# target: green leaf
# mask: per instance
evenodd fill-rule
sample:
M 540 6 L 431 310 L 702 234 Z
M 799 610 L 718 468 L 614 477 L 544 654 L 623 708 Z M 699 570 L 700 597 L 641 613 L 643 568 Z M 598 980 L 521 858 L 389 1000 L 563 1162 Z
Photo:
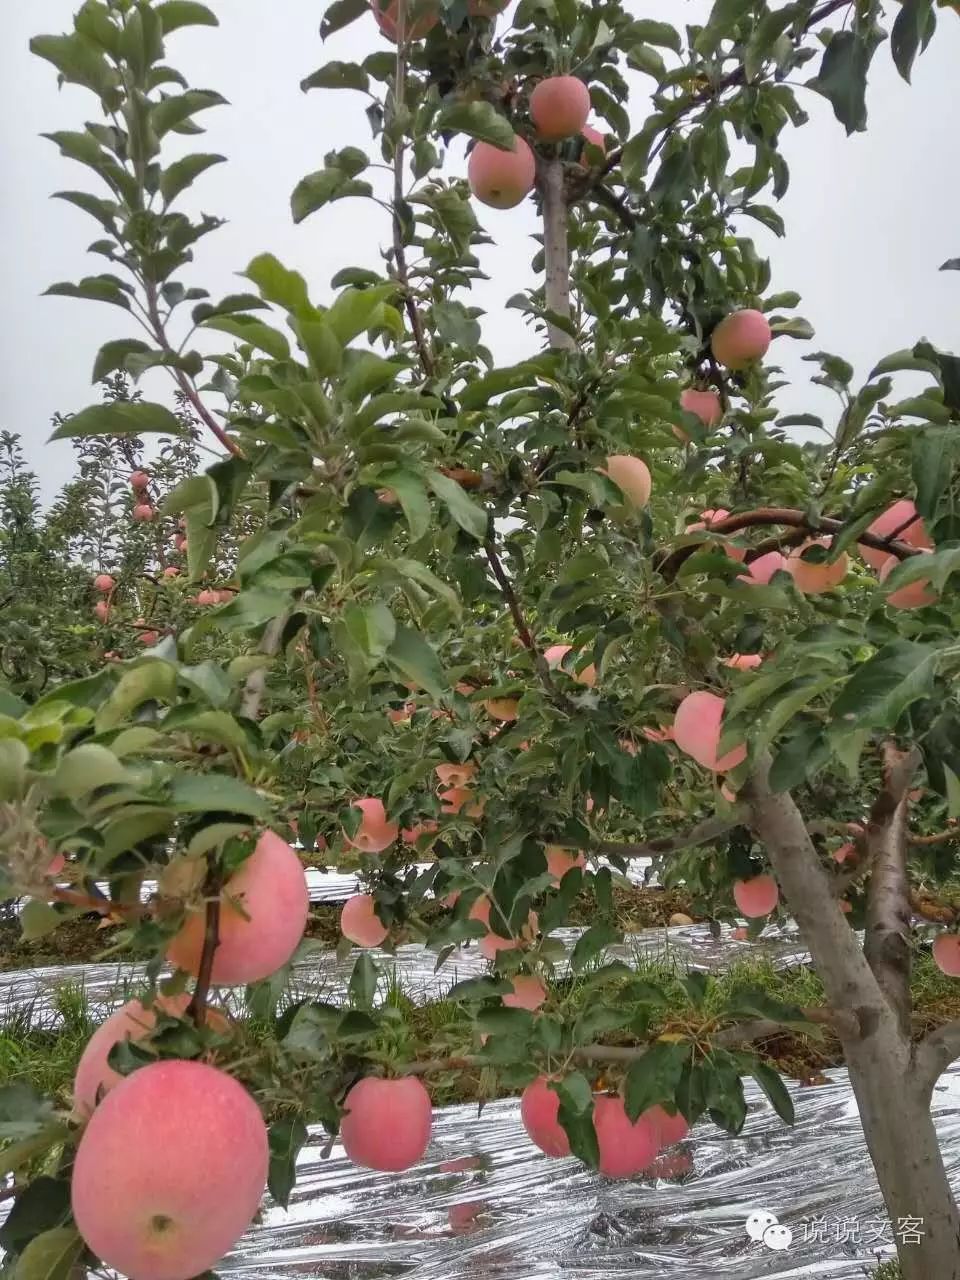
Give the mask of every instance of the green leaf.
M 780 1075 L 774 1068 L 763 1062 L 757 1062 L 751 1069 L 752 1076 L 771 1104 L 779 1117 L 786 1123 L 792 1125 L 795 1121 L 795 1114 L 792 1099 Z
M 253 818 L 264 819 L 269 815 L 269 805 L 252 787 L 229 775 L 222 774 L 192 775 L 176 774 L 170 784 L 171 804 L 179 813 L 195 813 L 216 812 L 246 814 Z
M 10 801 L 21 798 L 26 781 L 26 772 L 30 759 L 30 751 L 23 742 L 15 738 L 0 738 L 0 801 Z
M 891 354 L 880 360 L 869 373 L 869 381 L 880 375 L 904 371 L 923 371 L 933 373 L 937 373 L 937 365 L 935 361 L 919 358 L 913 353 L 912 349 L 906 349 Z
M 452 301 L 434 303 L 432 315 L 440 338 L 446 343 L 460 347 L 470 352 L 475 351 L 481 340 L 481 327 L 479 321 L 460 303 Z
M 95 743 L 84 743 L 64 754 L 53 780 L 54 791 L 75 801 L 102 786 L 123 784 L 128 781 L 129 776 L 125 768 L 110 750 Z
M 340 30 L 363 15 L 369 12 L 368 0 L 333 0 L 326 7 L 320 29 L 321 38 L 325 40 L 331 35 Z
M 179 28 L 189 25 L 219 26 L 218 19 L 210 9 L 195 0 L 163 0 L 163 2 L 155 6 L 155 11 L 160 20 L 163 33 L 167 35 Z
M 338 167 L 327 167 L 304 177 L 296 186 L 291 196 L 291 209 L 293 221 L 298 224 L 311 214 L 332 201 L 350 197 L 368 198 L 372 196 L 373 189 L 370 183 L 348 176 Z
M 178 195 L 191 186 L 195 179 L 208 169 L 225 161 L 226 157 L 216 154 L 195 153 L 187 156 L 171 164 L 163 173 L 160 180 L 160 192 L 166 206 L 175 200 Z
M 268 1130 L 269 1154 L 268 1190 L 275 1201 L 286 1210 L 296 1179 L 296 1162 L 298 1153 L 307 1141 L 308 1131 L 300 1116 L 275 1120 Z
M 820 93 L 830 101 L 836 117 L 844 126 L 848 134 L 866 129 L 866 86 L 868 69 L 876 49 L 884 37 L 882 30 L 873 23 L 856 30 L 841 30 L 832 35 L 826 48 L 818 75 L 808 83 L 808 87 Z
M 340 295 L 326 313 L 324 318 L 341 344 L 345 346 L 362 333 L 382 325 L 385 299 L 396 295 L 396 287 L 392 284 L 382 284 L 364 289 L 349 288 Z
M 892 729 L 904 711 L 917 700 L 931 695 L 938 654 L 937 648 L 898 638 L 886 645 L 854 672 L 833 704 L 830 713 L 835 720 L 849 719 L 851 728 Z
M 182 430 L 176 417 L 163 406 L 147 402 L 134 402 L 116 401 L 112 403 L 91 406 L 68 418 L 51 434 L 49 440 L 80 438 L 94 436 L 133 436 L 150 433 L 158 433 L 173 436 L 182 436 Z
M 119 88 L 119 75 L 111 67 L 103 53 L 90 41 L 79 35 L 40 35 L 30 39 L 29 48 L 33 54 L 52 63 L 65 81 L 81 85 L 95 92 L 103 98 Z
M 624 1094 L 625 1109 L 630 1120 L 635 1123 L 641 1114 L 650 1107 L 663 1102 L 673 1103 L 685 1063 L 690 1055 L 690 1044 L 682 1042 L 655 1041 L 645 1053 L 631 1064 L 625 1081 Z
M 516 136 L 509 120 L 486 101 L 455 102 L 441 110 L 436 122 L 436 128 L 441 131 L 458 131 L 507 151 L 514 151 L 516 143 Z
M 775 1021 L 787 1027 L 817 1035 L 821 1034 L 818 1026 L 809 1022 L 799 1007 L 779 1000 L 769 994 L 760 985 L 747 985 L 737 988 L 730 994 L 723 1007 L 723 1014 L 735 1019 L 756 1018 Z
M 262 297 L 294 314 L 312 311 L 305 280 L 299 272 L 284 267 L 275 256 L 269 253 L 263 253 L 251 261 L 244 274 L 256 285 Z
M 348 992 L 351 1004 L 354 1008 L 371 1011 L 375 999 L 379 977 L 379 970 L 373 958 L 365 953 L 360 955 L 355 963 L 348 986 Z
M 68 1280 L 84 1249 L 84 1241 L 75 1227 L 59 1227 L 47 1231 L 31 1240 L 17 1259 L 13 1272 L 14 1280 Z
M 950 484 L 960 441 L 960 434 L 953 430 L 928 429 L 913 432 L 911 436 L 911 465 L 912 477 L 917 490 L 916 505 L 921 516 L 928 522 L 932 522 L 937 513 L 940 500 Z
M 358 64 L 332 60 L 301 81 L 300 86 L 304 93 L 317 88 L 335 89 L 340 88 L 353 89 L 365 92 L 369 90 L 369 76 Z
M 466 532 L 481 541 L 486 538 L 488 529 L 488 520 L 486 512 L 473 501 L 456 481 L 438 471 L 429 471 L 426 475 L 427 484 L 437 497 L 443 502 L 458 525 Z
M 237 338 L 241 341 L 266 352 L 277 360 L 288 360 L 290 355 L 289 344 L 285 336 L 278 330 L 252 317 L 237 315 L 215 315 L 203 321 L 203 327 L 224 332 Z
M 179 127 L 200 111 L 227 104 L 227 100 L 218 93 L 210 90 L 189 89 L 183 93 L 165 98 L 151 108 L 150 119 L 152 127 L 158 138 L 162 138 L 166 133 Z
M 342 618 L 348 633 L 370 662 L 375 663 L 382 659 L 394 641 L 397 633 L 396 621 L 388 608 L 382 603 L 376 602 L 368 605 L 349 603 L 343 609 Z
M 108 374 L 124 368 L 124 363 L 127 356 L 134 353 L 143 354 L 152 350 L 144 341 L 136 339 L 121 339 L 104 344 L 99 351 L 93 368 L 92 381 L 95 384 L 103 380 Z
M 418 630 L 398 625 L 396 635 L 385 656 L 387 663 L 396 669 L 403 677 L 438 699 L 442 696 L 448 682 L 435 651 Z
M 630 36 L 642 42 L 669 48 L 679 55 L 681 51 L 681 42 L 679 34 L 674 27 L 667 23 L 649 19 L 637 19 L 632 22 L 630 29 Z
M 48 287 L 44 292 L 44 296 L 53 296 L 66 297 L 82 300 L 103 302 L 118 306 L 126 310 L 130 310 L 130 303 L 127 290 L 123 288 L 118 278 L 108 274 L 103 274 L 92 277 L 86 277 L 76 284 L 68 282 L 59 282 Z
M 891 34 L 891 52 L 896 67 L 902 78 L 909 83 L 913 63 L 919 49 L 926 46 L 933 33 L 936 23 L 933 0 L 903 0 L 894 22 Z
M 4 1142 L 34 1137 L 50 1123 L 54 1115 L 53 1104 L 39 1093 L 32 1084 L 21 1081 L 0 1087 L 0 1141 Z M 6 1222 L 0 1229 L 0 1246 L 10 1248 L 16 1241 L 9 1228 L 20 1205 L 19 1199 Z
M 110 696 L 97 712 L 96 723 L 97 731 L 101 732 L 119 725 L 136 708 L 149 701 L 165 702 L 175 694 L 176 676 L 173 665 L 158 659 L 148 659 L 124 672 Z
M 724 34 L 730 30 L 753 8 L 754 0 L 715 0 L 708 19 L 704 33 L 714 44 Z
M 341 382 L 339 389 L 342 400 L 357 406 L 362 400 L 394 382 L 405 366 L 401 362 L 387 360 L 369 351 L 350 351 L 345 361 L 346 373 Z
M 378 471 L 378 481 L 395 492 L 399 501 L 409 528 L 411 541 L 416 542 L 425 534 L 430 525 L 431 508 L 426 488 L 420 475 L 409 469 L 401 467 L 390 467 Z
M 31 899 L 24 904 L 19 916 L 22 938 L 26 941 L 32 941 L 48 935 L 64 922 L 65 917 L 56 911 L 52 906 L 37 899 Z
M 578 939 L 571 956 L 570 963 L 571 970 L 576 973 L 581 971 L 603 953 L 607 948 L 620 940 L 623 934 L 611 925 L 603 922 L 590 926 Z
M 960 271 L 960 258 L 953 258 L 944 262 L 939 269 L 940 271 L 953 270 Z

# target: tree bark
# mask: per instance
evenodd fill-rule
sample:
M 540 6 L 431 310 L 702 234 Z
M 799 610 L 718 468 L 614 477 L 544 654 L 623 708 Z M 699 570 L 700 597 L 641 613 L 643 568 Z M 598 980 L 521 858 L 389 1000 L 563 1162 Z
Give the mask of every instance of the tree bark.
M 913 1243 L 903 1234 L 895 1234 L 903 1280 L 960 1280 L 960 1215 L 949 1184 L 929 1106 L 929 1094 L 911 1074 L 911 1055 L 899 1039 L 882 1032 L 871 1045 L 865 1042 L 845 1046 L 846 1059 L 864 1133 L 893 1232 L 898 1233 L 910 1218 L 922 1234 L 918 1243 Z
M 960 1280 L 960 1217 L 946 1174 L 929 1108 L 931 1068 L 926 1072 L 919 1070 L 900 1011 L 889 999 L 838 906 L 798 808 L 789 793 L 772 793 L 768 784 L 769 756 L 763 755 L 743 791 L 750 806 L 754 830 L 765 845 L 778 880 L 809 949 L 830 1006 L 840 1014 L 853 1014 L 850 1024 L 837 1026 L 868 1148 L 894 1233 L 908 1219 L 922 1219 L 920 1243 L 909 1243 L 901 1236 L 896 1237 L 903 1280 Z M 891 822 L 901 807 L 895 802 Z M 936 1045 L 927 1056 L 936 1058 Z
M 558 160 L 547 160 L 541 167 L 541 187 L 543 207 L 545 266 L 545 300 L 547 310 L 564 319 L 570 319 L 570 270 L 567 232 L 568 210 L 564 193 L 562 163 Z M 570 333 L 548 322 L 548 335 L 550 347 L 556 350 L 576 351 L 576 342 Z

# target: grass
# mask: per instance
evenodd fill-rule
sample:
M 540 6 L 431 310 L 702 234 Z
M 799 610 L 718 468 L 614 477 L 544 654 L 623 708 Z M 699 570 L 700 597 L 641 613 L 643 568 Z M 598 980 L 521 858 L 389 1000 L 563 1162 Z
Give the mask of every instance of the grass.
M 817 976 L 804 966 L 780 970 L 764 957 L 746 957 L 708 982 L 703 1005 L 696 1006 L 683 982 L 685 972 L 673 953 L 666 951 L 658 957 L 637 956 L 634 974 L 608 977 L 603 992 L 603 1003 L 625 1009 L 631 1020 L 647 1015 L 646 1039 L 671 1031 L 693 1034 L 708 1025 L 733 996 L 747 988 L 761 988 L 768 997 L 792 1005 L 807 1006 L 823 1003 L 823 990 Z M 52 996 L 53 1014 L 36 1003 L 11 1010 L 0 1023 L 0 1085 L 25 1080 L 67 1106 L 77 1062 L 97 1023 L 82 988 L 64 984 Z M 383 1005 L 391 1011 L 386 1030 L 391 1046 L 410 1059 L 463 1056 L 476 1050 L 476 1026 L 463 1005 L 445 998 L 419 1004 L 395 977 L 383 982 Z M 808 1084 L 824 1083 L 826 1070 L 843 1064 L 839 1042 L 828 1032 L 812 1036 L 784 1030 L 754 1047 L 784 1074 Z M 913 989 L 915 1033 L 919 1036 L 934 1026 L 960 1015 L 960 984 L 940 973 L 927 953 L 915 957 Z M 437 1105 L 476 1101 L 510 1093 L 478 1067 L 431 1076 L 431 1093 Z M 587 974 L 559 980 L 551 986 L 547 1009 L 569 1021 L 586 1015 L 599 1004 L 596 979 Z M 241 1020 L 230 1050 L 230 1059 L 246 1060 L 259 1052 L 270 1032 L 261 1022 Z M 653 1010 L 641 995 L 643 978 L 664 986 L 666 1000 Z M 296 1000 L 329 998 L 330 992 L 309 988 L 298 973 Z M 635 1043 L 626 1031 L 604 1035 L 606 1043 Z

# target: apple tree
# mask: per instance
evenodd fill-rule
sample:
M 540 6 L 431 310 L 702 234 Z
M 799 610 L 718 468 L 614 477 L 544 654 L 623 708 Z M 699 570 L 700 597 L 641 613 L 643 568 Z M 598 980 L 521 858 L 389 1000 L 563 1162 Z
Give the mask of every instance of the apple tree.
M 776 1026 L 828 1024 L 841 1042 L 889 1216 L 924 1219 L 922 1240 L 899 1248 L 906 1279 L 960 1277 L 959 1221 L 930 1116 L 932 1087 L 960 1049 L 960 1026 L 912 1035 L 909 964 L 924 931 L 916 887 L 949 869 L 960 773 L 954 573 L 960 564 L 956 503 L 960 360 L 923 341 L 881 358 L 862 383 L 842 355 L 810 350 L 813 381 L 837 393 L 836 420 L 779 415 L 780 352 L 814 333 L 749 237 L 751 221 L 784 235 L 776 202 L 788 188 L 791 131 L 807 122 L 799 90 L 823 96 L 848 134 L 866 128 L 868 70 L 885 45 L 906 80 L 938 23 L 933 0 L 910 0 L 886 14 L 877 0 L 716 0 L 705 23 L 678 29 L 617 1 L 521 0 L 507 23 L 496 0 L 333 0 L 320 35 L 366 23 L 370 53 L 360 62 L 328 61 L 303 79 L 304 91 L 358 93 L 373 131 L 369 150 L 336 148 L 290 194 L 293 220 L 321 219 L 334 201 L 374 201 L 385 216 L 382 267 L 347 261 L 327 287 L 260 250 L 246 265 L 244 291 L 216 300 L 195 283 L 194 250 L 221 220 L 188 212 L 187 193 L 222 156 L 191 149 L 206 111 L 224 107 L 215 89 L 190 86 L 166 59 L 184 25 L 217 26 L 213 10 L 192 0 L 85 0 L 70 32 L 32 41 L 63 81 L 88 88 L 99 119 L 50 138 L 96 189 L 58 193 L 96 221 L 102 270 L 51 291 L 124 310 L 117 338 L 95 355 L 96 376 L 167 369 L 185 409 L 223 456 L 166 491 L 157 515 L 184 522 L 188 576 L 195 585 L 226 554 L 233 591 L 213 608 L 177 618 L 149 651 L 48 691 L 0 724 L 1 834 L 8 894 L 29 895 L 24 927 L 40 931 L 92 910 L 155 952 L 132 1040 L 119 1027 L 101 1057 L 86 1129 L 31 1096 L 10 1104 L 8 1165 L 26 1185 L 2 1242 L 23 1260 L 57 1244 L 142 1277 L 170 1219 L 155 1212 L 132 1234 L 99 1189 L 154 1155 L 115 1138 L 178 1090 L 168 1058 L 239 1076 L 269 1121 L 270 1161 L 255 1122 L 238 1148 L 284 1202 L 307 1122 L 323 1122 L 359 1163 L 395 1170 L 419 1160 L 429 1139 L 429 1080 L 464 1066 L 441 1042 L 419 1057 L 375 995 L 380 967 L 369 951 L 405 928 L 444 958 L 472 942 L 491 960 L 490 975 L 453 989 L 476 1026 L 469 1060 L 501 1088 L 521 1089 L 527 1131 L 548 1154 L 572 1152 L 610 1177 L 634 1175 L 701 1116 L 735 1133 L 746 1118 L 742 1078 L 752 1075 L 788 1123 L 791 1096 L 755 1045 Z M 752 934 L 777 910 L 797 921 L 827 995 L 822 1009 L 794 1010 L 757 991 L 724 1008 L 706 1033 L 648 1037 L 621 990 L 656 1008 L 664 994 L 603 956 L 618 936 L 611 905 L 614 876 L 638 856 L 653 856 L 664 881 L 685 883 L 716 922 L 747 916 Z M 301 868 L 285 842 L 296 826 L 302 846 L 362 870 L 366 892 L 344 907 L 343 934 L 361 947 L 345 1005 L 284 1001 L 285 976 L 307 916 Z M 527 198 L 543 217 L 533 288 L 509 296 L 543 344 L 516 364 L 498 365 L 484 339 L 494 321 L 470 301 L 483 247 Z M 187 425 L 162 404 L 136 399 L 92 405 L 58 427 L 57 435 L 134 442 L 152 432 L 182 438 Z M 555 934 L 583 892 L 597 908 L 568 962 L 596 991 L 588 1012 L 572 1016 L 550 982 L 567 957 Z M 181 1230 L 171 1277 L 210 1268 L 251 1215 L 246 1187 L 228 1227 Z M 253 1054 L 209 1004 L 212 989 L 240 985 L 276 1037 Z M 215 1175 L 156 1160 L 145 1186 L 223 1199 Z M 230 1090 L 203 1089 L 212 1133 L 228 1129 Z M 960 940 L 940 930 L 933 951 L 944 970 L 960 974 Z M 649 93 L 650 112 L 635 128 L 624 103 Z M 85 1177 L 67 1210 L 73 1159 Z

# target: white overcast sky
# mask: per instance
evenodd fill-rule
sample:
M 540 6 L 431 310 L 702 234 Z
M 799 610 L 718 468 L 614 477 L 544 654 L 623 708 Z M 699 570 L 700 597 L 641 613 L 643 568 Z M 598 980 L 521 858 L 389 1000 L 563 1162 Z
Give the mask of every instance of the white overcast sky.
M 816 369 L 798 360 L 802 351 L 820 348 L 844 354 L 864 377 L 878 357 L 925 336 L 944 349 L 960 350 L 960 274 L 937 272 L 942 260 L 960 255 L 960 135 L 957 130 L 957 67 L 960 62 L 960 15 L 942 8 L 934 43 L 916 65 L 911 88 L 895 74 L 887 43 L 878 51 L 869 89 L 869 131 L 848 139 L 824 100 L 800 88 L 811 124 L 784 133 L 783 148 L 793 173 L 790 190 L 779 206 L 788 226 L 784 242 L 749 224 L 760 246 L 773 260 L 773 288 L 799 290 L 804 314 L 818 331 L 813 345 L 777 339 L 777 360 L 804 383 Z M 190 197 L 193 210 L 224 216 L 229 224 L 202 241 L 185 279 L 220 296 L 245 286 L 236 276 L 256 254 L 268 250 L 306 276 L 316 301 L 326 301 L 330 276 L 344 265 L 374 265 L 389 236 L 387 213 L 370 202 L 351 200 L 328 207 L 295 228 L 289 214 L 289 194 L 301 176 L 321 166 L 324 152 L 350 144 L 369 147 L 364 97 L 347 91 L 300 93 L 298 81 L 328 59 L 359 59 L 380 41 L 372 19 L 358 21 L 322 46 L 317 32 L 324 5 L 312 0 L 206 0 L 220 17 L 220 31 L 198 28 L 178 33 L 168 41 L 167 61 L 184 71 L 192 86 L 218 89 L 232 104 L 206 113 L 207 135 L 189 140 L 192 149 L 223 153 L 230 160 L 199 179 Z M 4 287 L 0 293 L 0 427 L 20 433 L 47 499 L 73 471 L 69 444 L 46 445 L 52 413 L 78 410 L 97 399 L 89 380 L 93 359 L 102 342 L 137 332 L 123 311 L 101 304 L 40 296 L 48 284 L 97 272 L 108 264 L 83 252 L 100 228 L 79 210 L 48 197 L 52 191 L 91 186 L 85 169 L 64 159 L 39 133 L 72 128 L 96 117 L 94 97 L 76 88 L 57 89 L 55 71 L 27 51 L 32 34 L 67 31 L 76 0 L 3 0 L 4 28 L 0 51 L 0 144 L 5 182 L 0 208 Z M 528 355 L 535 341 L 517 311 L 503 311 L 503 302 L 531 279 L 534 213 L 530 204 L 508 214 L 480 208 L 481 219 L 499 243 L 483 255 L 491 279 L 470 300 L 488 310 L 484 336 L 501 363 Z M 636 13 L 681 23 L 703 19 L 708 0 L 643 0 Z M 785 408 L 832 412 L 820 389 L 801 384 L 781 399 Z M 651 79 L 637 76 L 633 119 L 645 115 Z M 157 373 L 144 386 L 150 397 L 170 398 L 166 381 Z M 450 172 L 464 172 L 460 150 L 447 161 Z

